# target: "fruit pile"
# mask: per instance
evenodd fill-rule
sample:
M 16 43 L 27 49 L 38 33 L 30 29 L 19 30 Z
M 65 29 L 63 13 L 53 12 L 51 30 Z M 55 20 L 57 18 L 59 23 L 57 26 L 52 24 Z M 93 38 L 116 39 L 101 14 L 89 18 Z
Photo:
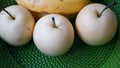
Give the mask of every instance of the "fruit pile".
M 96 46 L 104 45 L 105 44 L 109 42 L 115 36 L 117 28 L 117 20 L 115 15 L 111 9 L 109 8 L 112 6 L 116 4 L 116 2 L 113 2 L 107 6 L 97 3 L 91 3 L 91 5 L 89 0 L 58 0 L 54 1 L 46 0 L 16 0 L 16 2 L 20 5 L 13 5 L 8 7 L 4 9 L 0 12 L 0 37 L 9 44 L 15 46 L 21 46 L 27 44 L 32 38 L 33 36 L 33 40 L 37 48 L 42 52 L 48 55 L 53 56 L 59 56 L 64 54 L 72 47 L 74 40 L 74 32 L 75 32 L 70 20 L 69 19 L 75 18 L 75 28 L 77 32 L 78 35 L 82 41 L 89 45 Z

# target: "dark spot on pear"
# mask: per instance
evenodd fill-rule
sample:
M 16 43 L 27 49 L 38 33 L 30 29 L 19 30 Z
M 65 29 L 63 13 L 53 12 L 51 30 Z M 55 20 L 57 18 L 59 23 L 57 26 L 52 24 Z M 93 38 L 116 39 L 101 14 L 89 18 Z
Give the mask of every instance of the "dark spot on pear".
M 59 1 L 63 1 L 65 0 L 61 0 Z
M 20 42 L 24 39 L 20 38 L 16 41 Z
M 29 28 L 26 29 L 29 31 L 31 31 L 31 29 Z

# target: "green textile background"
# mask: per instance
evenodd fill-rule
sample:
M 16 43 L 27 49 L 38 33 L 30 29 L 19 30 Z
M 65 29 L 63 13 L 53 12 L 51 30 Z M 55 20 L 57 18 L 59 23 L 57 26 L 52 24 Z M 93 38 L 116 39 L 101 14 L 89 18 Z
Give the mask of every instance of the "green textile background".
M 96 47 L 91 46 L 87 45 L 80 40 L 76 34 L 75 39 L 75 40 L 73 45 L 71 49 L 65 55 L 57 57 L 53 57 L 45 55 L 38 50 L 34 44 L 32 39 L 27 45 L 20 47 L 14 47 L 10 46 L 2 40 L 0 38 L 0 68 L 120 68 L 120 0 L 92 0 L 92 2 L 96 2 L 100 3 L 107 4 L 113 1 L 117 1 L 118 5 L 115 6 L 111 8 L 115 13 L 117 17 L 118 22 L 118 26 L 116 36 L 109 43 L 102 46 Z M 15 0 L 0 0 L 0 11 L 4 8 L 10 5 L 12 5 L 16 4 Z

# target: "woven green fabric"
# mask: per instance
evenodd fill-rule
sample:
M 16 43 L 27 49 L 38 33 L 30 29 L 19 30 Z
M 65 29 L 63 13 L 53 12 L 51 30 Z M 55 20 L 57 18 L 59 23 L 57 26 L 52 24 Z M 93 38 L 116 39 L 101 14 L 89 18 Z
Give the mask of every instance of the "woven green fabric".
M 113 40 L 107 44 L 103 45 L 104 46 L 95 47 L 89 46 L 84 43 L 79 39 L 77 35 L 75 36 L 75 40 L 73 46 L 70 50 L 69 52 L 62 56 L 57 57 L 53 57 L 45 55 L 38 50 L 34 44 L 32 39 L 27 45 L 20 47 L 14 47 L 10 46 L 2 40 L 0 38 L 0 68 L 120 68 L 120 0 L 92 0 L 93 2 L 97 2 L 105 4 L 111 3 L 109 2 L 113 1 L 117 1 L 118 3 L 119 4 L 111 8 L 115 13 L 117 17 L 118 23 L 118 28 L 117 33 Z M 4 8 L 10 5 L 16 4 L 15 0 L 0 0 L 0 11 Z

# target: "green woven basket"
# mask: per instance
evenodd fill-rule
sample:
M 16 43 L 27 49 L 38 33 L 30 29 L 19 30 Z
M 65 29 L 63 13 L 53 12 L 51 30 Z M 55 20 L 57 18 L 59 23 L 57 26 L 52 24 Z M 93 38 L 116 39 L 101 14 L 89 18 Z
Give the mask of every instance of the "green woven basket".
M 117 33 L 113 40 L 107 44 L 106 44 L 103 46 L 95 47 L 89 46 L 82 42 L 76 35 L 75 40 L 73 46 L 70 50 L 69 52 L 62 56 L 58 57 L 52 57 L 45 55 L 38 50 L 34 44 L 32 40 L 26 45 L 21 47 L 14 47 L 10 46 L 2 40 L 0 38 L 0 68 L 120 68 L 120 0 L 93 0 L 91 1 L 105 4 L 111 3 L 109 2 L 113 1 L 117 1 L 118 5 L 115 6 L 111 8 L 115 13 L 117 17 L 118 22 L 118 26 Z M 0 0 L 0 11 L 4 8 L 10 5 L 16 4 L 15 0 Z

